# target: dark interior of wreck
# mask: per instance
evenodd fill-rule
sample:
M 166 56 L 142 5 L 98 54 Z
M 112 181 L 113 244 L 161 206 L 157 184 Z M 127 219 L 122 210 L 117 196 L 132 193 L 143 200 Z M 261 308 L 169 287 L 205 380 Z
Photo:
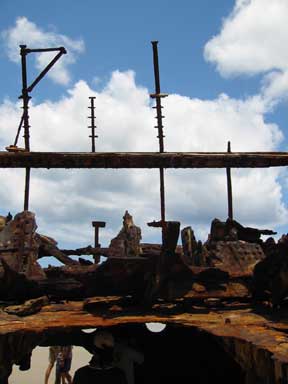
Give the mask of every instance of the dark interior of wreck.
M 182 380 L 199 383 L 208 383 L 215 382 L 240 384 L 244 382 L 245 374 L 239 365 L 234 361 L 232 356 L 223 349 L 217 338 L 197 329 L 170 325 L 160 332 L 152 332 L 147 328 L 145 324 L 129 324 L 110 327 L 109 329 L 116 341 L 127 340 L 133 340 L 133 346 L 138 350 L 144 354 L 144 364 L 134 364 L 135 370 L 135 384 L 178 382 L 177 380 Z M 62 342 L 64 344 L 70 344 L 75 342 L 85 348 L 85 344 L 89 347 L 88 345 L 94 333 L 89 334 L 75 331 L 73 333 L 51 334 L 46 335 L 46 341 L 39 344 L 42 346 Z M 32 353 L 31 366 L 33 366 L 33 355 Z M 77 359 L 76 353 L 72 358 Z
M 168 326 L 162 331 L 158 333 L 154 333 L 148 330 L 144 324 L 142 325 L 130 325 L 114 330 L 120 335 L 133 334 L 139 346 L 144 352 L 145 359 L 144 366 L 138 368 L 137 382 L 142 383 L 159 383 L 176 382 L 184 379 L 198 383 L 209 383 L 213 382 L 230 383 L 242 383 L 244 378 L 243 373 L 238 364 L 234 362 L 233 358 L 226 353 L 213 337 L 204 332 L 200 332 L 195 329 L 188 329 L 184 327 L 174 326 Z

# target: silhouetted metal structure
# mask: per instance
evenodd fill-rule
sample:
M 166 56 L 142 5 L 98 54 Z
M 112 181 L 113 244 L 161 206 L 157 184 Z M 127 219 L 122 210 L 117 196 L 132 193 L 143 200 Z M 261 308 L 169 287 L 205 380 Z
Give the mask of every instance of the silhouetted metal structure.
M 141 346 L 147 338 L 143 323 L 160 321 L 168 325 L 167 334 L 171 333 L 172 326 L 183 326 L 186 330 L 179 336 L 188 337 L 188 328 L 209 334 L 209 339 L 200 339 L 205 356 L 211 345 L 212 336 L 223 349 L 233 357 L 245 375 L 245 383 L 288 383 L 288 340 L 287 297 L 288 293 L 287 270 L 288 236 L 284 234 L 277 244 L 273 239 L 261 240 L 261 235 L 272 235 L 277 234 L 270 230 L 245 227 L 236 221 L 213 219 L 208 239 L 204 244 L 197 240 L 191 227 L 186 227 L 181 231 L 182 247 L 178 245 L 180 222 L 165 220 L 164 168 L 227 168 L 228 216 L 233 219 L 231 167 L 246 168 L 280 166 L 288 166 L 288 152 L 232 153 L 229 141 L 227 152 L 217 153 L 165 153 L 164 148 L 160 86 L 157 47 L 157 42 L 152 42 L 154 55 L 155 93 L 157 116 L 160 153 L 92 153 L 30 152 L 28 103 L 30 98 L 29 93 L 64 51 L 60 52 L 37 78 L 31 86 L 27 88 L 26 55 L 30 52 L 44 52 L 56 49 L 28 50 L 22 45 L 23 97 L 23 113 L 15 141 L 16 146 L 21 128 L 24 123 L 25 151 L 12 147 L 10 153 L 0 151 L 0 168 L 26 168 L 25 202 L 28 210 L 30 168 L 160 168 L 161 221 L 151 226 L 162 227 L 162 235 L 166 234 L 166 247 L 159 244 L 140 243 L 141 230 L 135 226 L 123 236 L 122 229 L 107 248 L 101 248 L 99 242 L 99 228 L 105 227 L 105 222 L 92 221 L 95 232 L 95 245 L 73 250 L 60 250 L 55 239 L 37 233 L 35 215 L 31 212 L 22 212 L 10 219 L 0 243 L 0 298 L 1 302 L 0 321 L 0 383 L 7 383 L 15 363 L 23 370 L 29 369 L 32 351 L 36 345 L 71 345 L 90 346 L 91 337 L 86 338 L 82 330 L 86 328 L 120 326 L 115 335 L 131 337 L 131 328 L 136 341 L 141 334 Z M 66 265 L 62 267 L 50 267 L 43 270 L 36 260 L 45 256 L 53 256 Z M 107 261 L 98 266 L 83 260 L 71 260 L 70 255 L 92 255 L 96 265 L 101 256 L 107 257 Z M 161 360 L 163 379 L 169 376 L 166 365 L 167 357 Z M 210 360 L 216 359 L 216 366 L 223 363 L 222 357 L 211 353 Z M 175 337 L 164 344 L 171 346 L 180 333 L 174 333 Z M 198 377 L 206 378 L 200 363 Z M 190 366 L 186 364 L 185 375 L 190 378 Z M 174 372 L 178 374 L 179 368 L 173 359 Z M 182 354 L 176 361 L 183 368 Z M 159 349 L 155 348 L 155 359 L 159 354 Z M 150 352 L 156 344 L 150 343 Z M 270 305 L 278 310 L 274 314 Z M 180 349 L 183 342 L 182 338 L 179 343 Z M 196 345 L 195 356 L 199 354 Z M 131 254 L 128 250 L 138 250 Z M 142 327 L 133 328 L 137 324 Z
M 15 149 L 11 148 L 12 153 L 0 152 L 0 168 L 26 168 L 24 204 L 24 210 L 28 210 L 29 204 L 30 168 L 150 168 L 158 168 L 160 173 L 160 187 L 161 221 L 155 224 L 162 227 L 162 239 L 163 241 L 166 228 L 165 197 L 164 168 L 226 168 L 227 176 L 228 210 L 228 218 L 233 219 L 232 185 L 231 176 L 231 167 L 245 168 L 279 166 L 288 166 L 288 153 L 283 152 L 231 153 L 230 141 L 226 153 L 207 152 L 199 153 L 168 153 L 164 151 L 163 119 L 161 99 L 169 95 L 161 93 L 157 41 L 152 41 L 155 84 L 155 93 L 150 95 L 156 102 L 156 114 L 159 145 L 159 153 L 134 153 L 95 153 L 95 140 L 98 136 L 95 133 L 95 96 L 90 96 L 91 125 L 92 153 L 30 152 L 29 113 L 29 107 L 30 93 L 39 82 L 66 51 L 64 47 L 37 49 L 28 49 L 25 44 L 20 46 L 20 51 L 22 66 L 22 86 L 23 112 L 14 143 Z M 42 53 L 45 52 L 59 52 L 29 86 L 27 80 L 27 65 L 26 61 L 28 53 Z M 25 150 L 16 147 L 22 125 L 24 129 Z
M 161 94 L 160 85 L 159 65 L 158 54 L 158 46 L 157 48 L 158 41 L 152 41 L 153 53 L 154 74 L 155 82 L 155 93 L 150 95 L 150 97 L 156 99 L 156 105 L 155 107 L 157 115 L 157 125 L 154 127 L 158 129 L 159 148 L 159 152 L 162 153 L 164 152 L 164 144 L 163 125 L 162 120 L 164 117 L 162 114 L 161 98 L 168 96 L 167 94 Z M 162 237 L 163 241 L 166 224 L 165 211 L 165 190 L 164 171 L 163 167 L 159 167 L 160 177 L 160 193 L 161 215 Z
M 23 125 L 24 130 L 24 134 L 25 150 L 29 152 L 30 151 L 29 114 L 29 101 L 31 98 L 30 94 L 34 88 L 39 82 L 47 73 L 58 60 L 66 51 L 64 47 L 56 48 L 33 49 L 29 49 L 26 45 L 20 45 L 20 50 L 22 70 L 22 93 L 20 97 L 23 101 L 23 112 L 15 140 L 14 144 L 16 147 L 19 136 L 20 131 Z M 30 86 L 28 86 L 27 79 L 27 63 L 26 58 L 29 53 L 42 53 L 45 52 L 58 52 L 58 53 L 35 79 Z M 30 169 L 28 166 L 26 169 L 25 181 L 24 202 L 24 210 L 28 210 L 29 206 L 30 173 Z
M 92 148 L 92 152 L 95 152 L 95 138 L 99 137 L 96 135 L 95 134 L 95 130 L 97 127 L 95 124 L 95 106 L 94 101 L 96 98 L 95 96 L 91 96 L 90 98 L 89 96 L 90 102 L 90 106 L 88 107 L 91 111 L 91 116 L 88 116 L 89 119 L 91 119 L 91 125 L 87 128 L 91 129 L 91 135 L 89 136 L 91 139 Z
M 232 168 L 228 167 L 226 168 L 227 182 L 227 187 L 228 205 L 228 218 L 232 220 L 233 220 L 233 203 L 232 188 L 231 169 Z M 228 141 L 227 148 L 227 153 L 231 153 L 231 146 L 230 141 Z

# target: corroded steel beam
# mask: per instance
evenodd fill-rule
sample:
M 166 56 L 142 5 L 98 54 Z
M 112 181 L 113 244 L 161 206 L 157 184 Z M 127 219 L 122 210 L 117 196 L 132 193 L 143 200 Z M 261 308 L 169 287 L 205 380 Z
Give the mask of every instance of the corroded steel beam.
M 234 168 L 255 168 L 284 166 L 288 166 L 288 152 L 235 152 L 231 153 L 223 152 L 169 152 L 163 153 L 141 152 L 86 153 L 58 152 L 0 152 L 0 168 L 24 168 L 28 167 L 35 168 L 161 168 L 225 168 L 229 167 Z

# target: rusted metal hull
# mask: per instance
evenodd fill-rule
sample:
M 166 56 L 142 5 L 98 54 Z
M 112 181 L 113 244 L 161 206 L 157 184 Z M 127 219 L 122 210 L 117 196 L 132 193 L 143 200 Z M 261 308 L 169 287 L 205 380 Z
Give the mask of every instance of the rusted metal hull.
M 168 302 L 154 305 L 149 311 L 139 307 L 126 306 L 125 301 L 120 297 L 96 297 L 85 302 L 67 302 L 63 304 L 52 304 L 44 306 L 39 314 L 26 317 L 24 321 L 20 318 L 0 311 L 0 345 L 9 350 L 9 356 L 13 357 L 13 348 L 19 353 L 18 345 L 21 345 L 23 354 L 23 346 L 24 340 L 28 352 L 45 340 L 45 335 L 59 334 L 57 341 L 61 341 L 61 333 L 65 328 L 66 337 L 71 332 L 71 342 L 73 342 L 73 334 L 83 328 L 106 327 L 117 326 L 125 324 L 138 324 L 150 322 L 161 322 L 186 328 L 188 333 L 191 327 L 208 333 L 216 337 L 217 341 L 233 356 L 247 374 L 247 383 L 252 382 L 251 375 L 261 383 L 283 383 L 287 380 L 288 352 L 288 336 L 287 313 L 281 313 L 281 323 L 276 317 L 272 315 L 269 309 L 261 313 L 248 309 L 232 309 L 228 307 L 221 309 L 208 310 L 204 307 L 187 306 L 183 313 L 183 305 Z M 4 351 L 0 350 L 0 355 L 4 356 Z M 76 346 L 79 342 L 75 341 Z

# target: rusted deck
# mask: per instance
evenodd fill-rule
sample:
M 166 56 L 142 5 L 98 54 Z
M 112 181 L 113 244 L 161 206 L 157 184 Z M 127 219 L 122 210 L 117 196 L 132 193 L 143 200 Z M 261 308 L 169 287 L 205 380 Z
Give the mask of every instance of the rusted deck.
M 155 153 L 146 152 L 106 153 L 81 153 L 59 152 L 0 152 L 0 168 L 105 168 L 225 168 L 229 167 L 236 168 L 255 168 L 284 166 L 288 166 L 288 152 L 237 152 L 239 153 L 215 152 L 177 152 Z
M 183 311 L 180 304 L 170 303 L 164 303 L 160 305 L 156 305 L 149 311 L 144 311 L 139 308 L 126 308 L 121 303 L 121 297 L 92 298 L 83 306 L 83 302 L 68 302 L 61 304 L 52 304 L 44 306 L 38 314 L 22 317 L 8 314 L 0 310 L 0 340 L 10 335 L 20 336 L 24 334 L 35 335 L 45 332 L 58 332 L 64 329 L 68 330 L 99 327 L 106 327 L 132 323 L 160 322 L 185 327 L 193 327 L 215 336 L 227 351 L 231 352 L 242 367 L 247 370 L 252 368 L 257 371 L 260 376 L 267 374 L 273 370 L 276 378 L 279 373 L 277 369 L 288 365 L 288 317 L 285 311 L 280 314 L 273 315 L 269 309 L 260 313 L 240 305 L 238 309 L 234 307 L 221 309 L 197 308 L 190 307 Z M 269 367 L 272 360 L 275 368 Z

